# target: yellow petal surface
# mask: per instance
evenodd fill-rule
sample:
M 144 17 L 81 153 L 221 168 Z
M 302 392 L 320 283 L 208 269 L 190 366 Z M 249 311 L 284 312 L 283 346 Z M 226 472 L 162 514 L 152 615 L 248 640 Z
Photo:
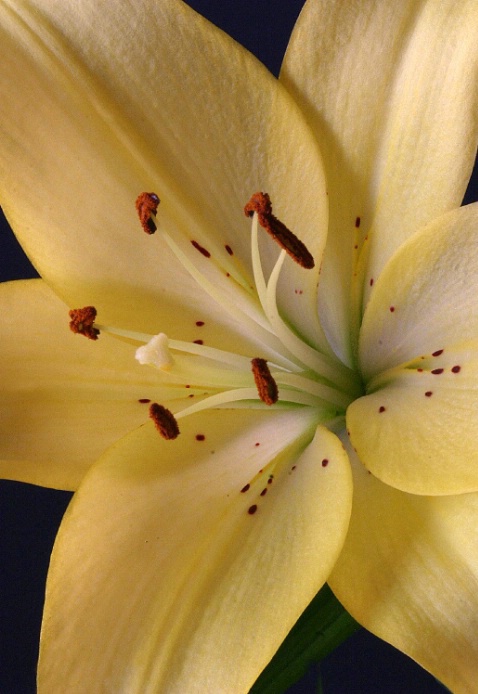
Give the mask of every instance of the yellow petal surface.
M 331 588 L 347 610 L 365 627 L 412 657 L 456 694 L 475 694 L 478 675 L 478 559 L 476 541 L 478 526 L 478 494 L 469 494 L 445 497 L 422 497 L 406 494 L 383 484 L 367 472 L 354 457 L 352 451 L 351 456 L 354 463 L 354 499 L 351 523 L 344 549 L 329 580 Z
M 67 308 L 40 279 L 10 282 L 0 285 L 1 324 L 0 355 L 2 366 L 0 377 L 0 477 L 69 490 L 76 489 L 88 468 L 110 444 L 148 419 L 148 404 L 139 402 L 141 398 L 159 399 L 168 393 L 159 387 L 157 376 L 153 369 L 142 367 L 134 360 L 134 347 L 102 334 L 95 343 L 69 331 Z
M 476 295 L 478 280 L 478 205 L 470 205 L 445 215 L 404 244 L 391 259 L 375 286 L 364 318 L 360 342 L 360 357 L 368 395 L 351 404 L 347 413 L 347 424 L 353 444 L 365 466 L 383 481 L 402 490 L 422 494 L 448 494 L 478 490 L 478 313 Z
M 249 53 L 179 0 L 141 0 L 134 3 L 88 0 L 79 4 L 53 0 L 16 3 L 5 0 L 0 4 L 1 93 L 0 116 L 0 199 L 12 226 L 41 275 L 70 305 L 97 304 L 105 323 L 158 332 L 158 321 L 163 331 L 187 340 L 202 311 L 221 326 L 237 327 L 237 309 L 255 315 L 258 303 L 250 289 L 250 220 L 244 216 L 243 207 L 255 191 L 264 190 L 270 194 L 276 214 L 307 244 L 317 259 L 317 270 L 301 274 L 301 286 L 296 286 L 297 269 L 289 259 L 285 271 L 291 275 L 284 303 L 306 327 L 305 297 L 314 306 L 316 277 L 326 233 L 326 196 L 321 161 L 314 138 L 297 106 L 275 78 Z M 212 282 L 229 310 L 224 310 L 202 290 L 177 261 L 161 238 L 161 229 L 170 233 Z M 140 191 L 155 191 L 161 199 L 156 237 L 150 238 L 142 232 L 133 203 Z M 277 253 L 277 246 L 268 238 L 264 253 L 270 264 Z M 190 244 L 193 240 L 212 255 L 207 259 Z M 304 286 L 314 290 L 299 295 Z
M 394 255 L 374 287 L 362 324 L 360 339 L 360 366 L 364 379 L 368 381 L 379 373 L 436 351 L 478 337 L 478 303 L 476 299 L 478 287 L 478 203 L 454 211 L 437 219 L 408 242 Z
M 323 584 L 340 551 L 347 528 L 351 501 L 351 476 L 347 456 L 338 438 L 320 426 L 315 433 L 314 414 L 306 411 L 253 413 L 252 411 L 200 413 L 181 422 L 182 433 L 174 443 L 161 440 L 151 425 L 145 425 L 108 451 L 85 479 L 67 512 L 53 552 L 48 583 L 39 672 L 39 693 L 56 691 L 129 694 L 184 693 L 246 693 L 312 597 Z
M 383 481 L 396 488 L 418 494 L 452 494 L 478 490 L 478 340 L 458 346 L 447 348 L 435 358 L 431 355 L 409 367 L 401 367 L 385 373 L 373 392 L 353 402 L 347 410 L 347 425 L 353 445 L 366 468 Z
M 358 275 L 354 280 L 357 299 L 355 322 L 360 319 L 361 283 L 367 296 L 370 279 L 376 280 L 388 258 L 400 244 L 422 226 L 441 214 L 460 205 L 475 157 L 478 135 L 478 81 L 477 77 L 478 13 L 474 0 L 436 2 L 432 0 L 359 0 L 354 3 L 324 0 L 310 0 L 305 6 L 292 36 L 281 74 L 281 80 L 293 94 L 313 125 L 324 156 L 330 195 L 330 231 L 322 278 L 323 292 L 322 312 L 337 349 L 350 359 L 349 314 L 350 288 L 354 265 L 364 244 Z

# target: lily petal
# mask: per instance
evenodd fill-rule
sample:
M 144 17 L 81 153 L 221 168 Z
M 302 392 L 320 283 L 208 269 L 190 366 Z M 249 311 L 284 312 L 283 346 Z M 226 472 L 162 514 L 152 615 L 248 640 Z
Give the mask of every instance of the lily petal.
M 323 269 L 321 313 L 338 352 L 352 361 L 349 315 L 351 281 L 356 284 L 355 325 L 360 320 L 362 286 L 367 297 L 371 280 L 376 281 L 388 258 L 413 233 L 439 215 L 460 205 L 473 166 L 478 138 L 478 84 L 477 71 L 478 15 L 474 0 L 457 3 L 453 0 L 412 0 L 397 3 L 393 0 L 360 0 L 353 3 L 316 0 L 307 2 L 292 35 L 280 78 L 297 100 L 313 126 L 323 153 L 330 190 L 330 233 Z M 363 246 L 356 279 L 351 278 Z
M 476 294 L 476 284 L 478 277 L 478 202 L 451 212 L 434 221 L 398 250 L 388 264 L 375 286 L 363 319 L 360 338 L 360 361 L 363 377 L 367 381 L 380 373 L 399 365 L 478 337 L 478 304 Z
M 478 340 L 455 347 L 447 348 L 437 356 L 418 361 L 413 367 L 404 366 L 387 372 L 374 382 L 377 389 L 352 403 L 347 410 L 347 425 L 352 443 L 366 468 L 384 482 L 396 488 L 413 493 L 430 495 L 453 494 L 478 490 Z
M 442 497 L 418 497 L 401 492 L 385 485 L 368 473 L 350 450 L 354 474 L 354 499 L 351 523 L 344 548 L 329 580 L 331 588 L 347 610 L 365 627 L 413 658 L 456 694 L 472 694 L 476 689 L 478 669 L 478 561 L 476 542 L 478 526 L 478 494 Z
M 360 339 L 360 358 L 365 379 L 367 395 L 351 404 L 347 412 L 347 424 L 353 444 L 365 466 L 384 482 L 403 490 L 419 494 L 447 494 L 478 490 L 478 412 L 477 405 L 478 383 L 478 312 L 475 287 L 478 274 L 478 203 L 451 212 L 437 220 L 402 246 L 388 263 L 375 287 L 365 314 Z
M 320 426 L 314 436 L 314 416 L 308 410 L 281 413 L 209 412 L 181 421 L 181 435 L 174 443 L 162 441 L 148 424 L 111 448 L 84 481 L 67 512 L 53 552 L 48 582 L 39 675 L 40 691 L 101 692 L 106 684 L 111 691 L 144 694 L 160 691 L 197 693 L 207 691 L 235 694 L 250 688 L 306 605 L 323 584 L 341 548 L 347 528 L 351 499 L 351 478 L 347 456 L 338 438 Z
M 172 395 L 172 389 L 162 389 L 154 370 L 142 368 L 134 359 L 134 347 L 104 335 L 94 343 L 71 333 L 68 329 L 67 308 L 40 279 L 5 283 L 0 285 L 0 302 L 2 319 L 1 358 L 3 366 L 0 378 L 1 415 L 0 420 L 0 477 L 66 490 L 76 489 L 89 467 L 107 447 L 148 419 L 147 405 L 139 402 L 141 398 L 160 399 Z
M 87 0 L 79 5 L 54 0 L 17 3 L 3 2 L 0 11 L 2 61 L 0 119 L 1 198 L 6 214 L 25 249 L 48 284 L 71 305 L 97 304 L 106 323 L 138 329 L 171 333 L 188 340 L 183 326 L 194 323 L 200 312 L 240 333 L 236 321 L 190 278 L 161 240 L 161 229 L 169 232 L 193 254 L 229 306 L 252 314 L 258 305 L 250 291 L 250 222 L 244 217 L 243 207 L 255 190 L 267 190 L 275 204 L 275 210 L 311 250 L 317 260 L 317 270 L 302 276 L 302 285 L 314 287 L 325 239 L 327 210 L 322 164 L 317 146 L 301 112 L 287 92 L 253 56 L 179 0 L 144 0 L 134 3 Z M 161 198 L 158 220 L 159 238 L 142 235 L 133 202 L 142 190 L 155 190 Z M 293 279 L 298 271 L 289 260 L 285 271 L 292 274 L 286 303 L 290 311 L 304 304 L 304 298 L 295 294 Z M 189 244 L 193 239 L 212 254 L 209 263 Z M 278 250 L 270 240 L 265 251 L 271 262 Z M 61 146 L 51 147 L 52 132 Z M 312 303 L 316 292 L 304 292 Z M 233 279 L 242 276 L 243 287 Z

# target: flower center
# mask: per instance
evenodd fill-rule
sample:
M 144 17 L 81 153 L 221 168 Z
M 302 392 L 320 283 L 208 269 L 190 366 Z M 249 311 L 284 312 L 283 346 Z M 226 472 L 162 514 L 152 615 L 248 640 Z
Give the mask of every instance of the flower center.
M 158 369 L 161 382 L 174 388 L 174 414 L 162 404 L 154 403 L 150 406 L 150 415 L 163 439 L 174 439 L 180 434 L 179 420 L 202 410 L 213 408 L 312 408 L 319 422 L 332 427 L 343 419 L 347 405 L 360 394 L 360 386 L 355 373 L 338 360 L 309 344 L 282 316 L 278 304 L 277 291 L 279 279 L 287 255 L 306 271 L 315 267 L 314 259 L 304 244 L 273 214 L 269 196 L 264 193 L 255 193 L 243 210 L 251 219 L 251 254 L 254 285 L 251 291 L 250 280 L 224 261 L 217 258 L 196 239 L 177 239 L 161 228 L 160 240 L 167 244 L 177 259 L 203 290 L 221 306 L 248 335 L 252 335 L 256 344 L 263 345 L 264 353 L 246 356 L 204 344 L 200 341 L 192 342 L 170 339 L 163 332 L 156 335 L 142 334 L 96 323 L 96 310 L 92 307 L 70 311 L 71 329 L 94 340 L 104 331 L 137 343 L 136 360 Z M 249 293 L 251 308 L 239 307 L 229 300 L 213 280 L 205 263 L 217 264 L 222 273 Z M 156 219 L 159 197 L 154 193 L 142 193 L 135 202 L 141 225 L 146 233 L 152 234 L 159 228 Z M 264 273 L 259 246 L 259 226 L 281 247 L 275 264 L 267 279 Z M 185 393 L 183 401 L 177 407 L 177 391 L 182 385 Z

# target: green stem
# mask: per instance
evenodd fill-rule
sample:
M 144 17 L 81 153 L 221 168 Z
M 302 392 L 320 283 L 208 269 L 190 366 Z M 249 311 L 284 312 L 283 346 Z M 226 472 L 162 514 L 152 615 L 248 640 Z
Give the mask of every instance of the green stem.
M 249 694 L 280 694 L 302 677 L 313 662 L 319 662 L 360 628 L 359 624 L 349 615 L 335 597 L 326 584 L 313 600 L 294 626 L 269 664 L 256 681 Z M 320 680 L 318 692 L 322 691 Z

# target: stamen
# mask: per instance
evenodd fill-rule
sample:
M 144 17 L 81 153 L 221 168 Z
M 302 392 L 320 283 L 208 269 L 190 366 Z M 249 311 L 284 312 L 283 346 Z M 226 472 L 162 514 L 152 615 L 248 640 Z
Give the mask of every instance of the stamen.
M 233 317 L 235 321 L 240 320 L 242 324 L 250 329 L 262 343 L 268 346 L 270 350 L 274 351 L 274 359 L 282 363 L 287 367 L 291 363 L 288 359 L 284 358 L 283 347 L 273 334 L 268 326 L 263 313 L 258 311 L 256 315 L 246 313 L 230 301 L 221 291 L 220 287 L 208 279 L 183 251 L 182 249 L 168 233 L 163 233 L 163 237 L 168 246 L 191 276 L 199 285 L 203 289 L 221 306 Z
M 166 230 L 162 228 L 162 239 L 169 247 L 178 260 L 200 287 L 231 315 L 235 321 L 240 320 L 255 336 L 257 341 L 268 347 L 268 352 L 273 352 L 274 361 L 287 368 L 294 368 L 294 362 L 289 355 L 285 356 L 283 348 L 271 329 L 254 296 L 254 290 L 251 286 L 250 280 L 238 274 L 230 267 L 227 274 L 235 280 L 241 288 L 247 292 L 244 305 L 240 306 L 230 300 L 218 284 L 210 279 L 197 264 L 196 254 L 190 255 L 188 251 L 189 244 L 185 244 L 175 238 Z M 197 242 L 190 239 L 190 244 L 202 255 L 210 261 L 210 268 L 216 268 L 223 272 L 222 263 L 218 264 L 212 253 Z M 147 208 L 149 196 L 159 197 L 152 193 L 144 193 L 139 196 L 136 204 L 141 217 L 144 200 Z M 115 331 L 119 336 L 121 331 Z M 149 341 L 150 337 L 143 341 Z
M 176 439 L 180 433 L 178 423 L 180 419 L 210 409 L 254 408 L 263 409 L 277 403 L 278 408 L 312 408 L 318 419 L 342 416 L 350 400 L 348 395 L 351 376 L 347 368 L 336 363 L 302 340 L 287 324 L 281 316 L 277 304 L 277 283 L 287 253 L 303 268 L 314 268 L 314 259 L 302 242 L 273 215 L 269 195 L 256 192 L 243 210 L 252 218 L 251 251 L 255 288 L 248 278 L 238 283 L 251 292 L 244 307 L 233 306 L 228 296 L 214 280 L 216 269 L 223 273 L 223 261 L 210 249 L 187 237 L 176 237 L 163 228 L 161 237 L 182 265 L 204 290 L 239 322 L 249 327 L 256 343 L 266 344 L 268 359 L 249 357 L 203 345 L 199 339 L 192 342 L 171 340 L 163 333 L 154 336 L 95 324 L 96 332 L 100 329 L 137 343 L 136 358 L 141 364 L 149 364 L 161 370 L 161 384 L 177 397 L 178 388 L 195 389 L 196 400 L 173 415 L 167 408 L 157 403 L 150 404 L 150 416 L 161 436 L 167 440 Z M 283 248 L 267 281 L 262 267 L 258 239 L 259 223 Z M 135 202 L 143 228 L 148 234 L 156 231 L 155 216 L 160 200 L 156 193 L 142 193 Z M 191 397 L 191 390 L 181 390 L 180 399 Z M 255 381 L 252 385 L 251 369 Z
M 76 334 L 80 334 L 92 340 L 97 340 L 100 333 L 99 329 L 93 327 L 94 321 L 96 317 L 97 313 L 96 309 L 92 306 L 88 306 L 80 309 L 73 309 L 69 311 L 69 316 L 71 320 L 69 324 L 70 330 Z
M 291 386 L 301 392 L 309 393 L 322 401 L 333 405 L 345 411 L 348 406 L 353 399 L 353 397 L 336 389 L 314 380 L 310 378 L 295 374 L 284 372 L 279 372 L 275 374 L 277 384 L 283 386 Z
M 145 233 L 152 235 L 157 230 L 157 226 L 155 222 L 155 217 L 160 200 L 156 193 L 152 193 L 143 192 L 138 197 L 135 204 L 142 227 Z
M 343 364 L 331 362 L 330 358 L 311 347 L 299 337 L 288 327 L 279 314 L 276 297 L 277 293 L 277 285 L 282 265 L 286 254 L 282 251 L 271 273 L 267 287 L 266 306 L 266 313 L 276 334 L 280 339 L 283 345 L 289 349 L 301 362 L 314 372 L 320 374 L 336 386 L 348 393 L 353 392 L 356 387 L 354 372 Z
M 260 399 L 267 405 L 271 405 L 276 403 L 278 399 L 278 388 L 276 383 L 270 372 L 267 361 L 261 358 L 254 358 L 251 362 L 254 379 Z
M 156 403 L 150 404 L 149 414 L 154 423 L 156 428 L 162 437 L 167 440 L 173 440 L 177 438 L 180 432 L 177 422 L 173 414 L 166 408 Z
M 251 198 L 244 208 L 246 216 L 252 217 L 254 212 L 257 214 L 259 223 L 269 234 L 289 255 L 293 260 L 306 269 L 312 269 L 315 265 L 313 257 L 304 244 L 278 219 L 272 213 L 272 207 L 268 193 L 256 192 Z
M 231 390 L 227 390 L 207 397 L 193 405 L 182 410 L 176 414 L 176 419 L 180 419 L 204 410 L 225 408 L 230 409 L 239 409 L 245 406 L 247 409 L 264 407 L 257 401 L 257 389 L 249 388 L 239 388 Z M 316 397 L 308 393 L 294 390 L 281 389 L 281 398 L 277 406 L 281 404 L 287 406 L 294 404 L 301 405 L 313 408 L 320 414 L 326 412 L 330 416 L 331 405 L 325 405 Z

